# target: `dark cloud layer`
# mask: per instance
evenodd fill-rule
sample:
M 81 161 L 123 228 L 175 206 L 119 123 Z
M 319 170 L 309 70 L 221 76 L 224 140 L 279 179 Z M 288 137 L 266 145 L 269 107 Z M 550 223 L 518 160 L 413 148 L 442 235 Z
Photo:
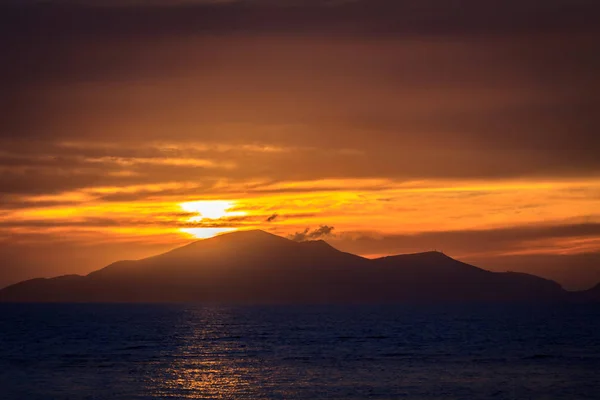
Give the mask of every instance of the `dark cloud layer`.
M 271 144 L 286 147 L 312 147 L 332 151 L 342 147 L 362 151 L 363 158 L 320 153 L 265 156 L 258 164 L 251 156 L 237 159 L 246 166 L 228 175 L 242 177 L 270 174 L 277 178 L 312 179 L 316 177 L 381 176 L 401 179 L 422 178 L 487 178 L 596 176 L 600 170 L 600 138 L 596 133 L 599 56 L 596 35 L 567 34 L 534 36 L 522 35 L 488 37 L 397 39 L 386 41 L 280 37 L 252 39 L 238 34 L 218 38 L 207 36 L 165 37 L 156 41 L 145 36 L 123 41 L 104 36 L 81 44 L 18 44 L 19 52 L 5 57 L 11 60 L 0 68 L 3 84 L 0 138 L 2 148 L 11 148 L 12 158 L 5 156 L 2 164 L 14 167 L 12 172 L 5 172 L 4 188 L 25 180 L 50 186 L 54 181 L 60 191 L 70 179 L 75 186 L 94 179 L 94 171 L 79 171 L 84 162 L 74 150 L 60 149 L 53 159 L 44 158 L 57 140 L 108 142 L 169 140 L 179 142 Z M 15 175 L 15 167 L 49 167 L 44 171 L 28 171 L 26 176 Z M 8 145 L 17 138 L 26 139 L 33 150 L 28 150 Z M 111 156 L 137 147 L 130 143 L 121 150 L 95 150 Z M 70 171 L 89 175 L 82 178 L 63 176 Z
M 316 157 L 313 169 L 332 176 L 351 175 L 406 177 L 491 177 L 591 175 L 600 170 L 597 154 L 600 144 L 596 133 L 600 60 L 597 46 L 600 30 L 598 1 L 557 0 L 541 4 L 537 1 L 369 1 L 345 2 L 311 1 L 277 2 L 251 1 L 227 2 L 190 2 L 168 7 L 166 2 L 137 2 L 125 7 L 96 2 L 3 3 L 0 18 L 2 53 L 7 62 L 0 64 L 1 102 L 0 140 L 24 138 L 43 155 L 45 146 L 60 138 L 88 141 L 161 140 L 245 143 L 251 142 L 332 149 L 342 146 L 362 150 L 368 158 L 360 167 Z M 290 160 L 292 173 L 301 175 L 307 159 Z M 43 174 L 39 179 L 28 174 L 24 180 L 49 182 L 64 179 Z M 12 160 L 36 165 L 39 160 Z M 66 157 L 53 163 L 74 161 Z
M 5 2 L 4 5 L 14 19 L 6 29 L 14 29 L 25 21 L 30 22 L 29 29 L 36 30 L 41 28 L 32 24 L 43 19 L 51 29 L 62 33 L 95 34 L 107 32 L 105 22 L 110 24 L 110 35 L 141 33 L 148 35 L 203 33 L 225 33 L 234 32 L 273 34 L 306 33 L 322 33 L 371 34 L 377 37 L 389 35 L 468 33 L 512 33 L 522 31 L 573 30 L 596 29 L 598 5 L 592 0 L 555 0 L 542 3 L 538 1 L 497 0 L 491 1 L 464 0 L 459 2 L 450 2 L 442 0 L 413 0 L 400 2 L 395 0 L 329 1 L 284 1 L 170 2 L 108 2 L 99 0 L 82 2 L 66 1 L 49 1 L 34 8 L 31 2 Z M 70 22 L 66 26 L 60 24 L 66 21 Z

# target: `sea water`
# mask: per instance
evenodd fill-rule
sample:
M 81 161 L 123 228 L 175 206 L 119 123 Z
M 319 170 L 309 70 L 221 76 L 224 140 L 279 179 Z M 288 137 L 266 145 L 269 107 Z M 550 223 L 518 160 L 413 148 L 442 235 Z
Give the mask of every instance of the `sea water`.
M 600 307 L 575 305 L 299 306 L 211 307 L 196 305 L 63 304 L 0 304 L 0 399 L 374 399 L 600 399 Z

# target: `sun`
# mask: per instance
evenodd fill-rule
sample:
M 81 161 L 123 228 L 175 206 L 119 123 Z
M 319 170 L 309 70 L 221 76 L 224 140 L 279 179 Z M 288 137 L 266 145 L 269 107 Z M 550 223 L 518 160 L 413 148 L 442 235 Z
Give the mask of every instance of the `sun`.
M 237 230 L 234 228 L 182 228 L 179 230 L 194 237 L 200 239 L 207 239 L 216 236 L 221 233 L 231 232 Z
M 210 201 L 198 201 L 182 203 L 180 205 L 185 212 L 196 213 L 199 215 L 191 218 L 189 222 L 196 222 L 205 219 L 217 219 L 225 217 L 238 216 L 242 216 L 247 213 L 240 211 L 229 211 L 235 206 L 235 202 L 231 201 L 212 200 Z
M 197 201 L 181 203 L 180 206 L 184 211 L 198 214 L 188 219 L 188 222 L 200 222 L 206 220 L 217 220 L 222 218 L 247 215 L 244 211 L 231 211 L 236 205 L 235 201 L 213 200 Z M 213 237 L 220 233 L 236 230 L 236 228 L 222 227 L 208 227 L 204 228 L 201 227 L 197 228 L 183 228 L 180 230 L 197 238 L 203 239 Z

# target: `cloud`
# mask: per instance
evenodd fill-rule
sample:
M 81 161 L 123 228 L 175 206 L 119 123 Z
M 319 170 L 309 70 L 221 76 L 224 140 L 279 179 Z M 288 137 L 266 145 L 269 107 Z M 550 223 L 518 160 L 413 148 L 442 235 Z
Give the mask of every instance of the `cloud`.
M 272 222 L 276 220 L 279 216 L 277 213 L 275 213 L 271 215 L 266 219 L 266 222 Z
M 310 228 L 307 228 L 303 231 L 297 232 L 288 236 L 291 240 L 299 242 L 303 241 L 312 240 L 317 240 L 326 237 L 330 236 L 332 232 L 335 228 L 331 226 L 321 225 L 320 227 L 310 231 Z
M 312 239 L 317 239 L 322 237 L 329 236 L 331 233 L 335 228 L 330 226 L 322 225 L 320 227 L 316 229 L 309 233 L 309 238 Z
M 455 41 L 451 39 L 367 42 L 325 39 L 222 37 L 215 38 L 165 37 L 163 42 L 139 44 L 100 37 L 88 63 L 86 50 L 73 46 L 63 58 L 44 48 L 24 52 L 45 57 L 34 65 L 23 65 L 14 73 L 22 74 L 22 84 L 6 97 L 0 132 L 0 148 L 8 149 L 2 138 L 21 137 L 30 139 L 0 160 L 3 168 L 52 169 L 126 171 L 144 176 L 150 171 L 156 176 L 179 173 L 184 176 L 204 174 L 240 177 L 268 176 L 276 179 L 297 179 L 345 177 L 384 177 L 396 179 L 459 178 L 501 179 L 519 177 L 588 176 L 600 170 L 600 136 L 596 135 L 594 110 L 598 109 L 594 86 L 599 58 L 594 37 L 574 36 L 557 41 L 536 37 Z M 203 143 L 246 146 L 261 142 L 268 149 L 311 147 L 322 151 L 251 151 L 248 147 L 227 151 L 187 149 L 192 139 Z M 59 147 L 54 143 L 69 140 L 114 143 L 112 147 Z M 174 150 L 150 149 L 144 143 L 168 139 L 178 147 Z M 359 149 L 370 162 L 357 162 L 357 155 L 339 154 L 340 148 Z M 32 62 L 18 53 L 7 64 Z M 313 60 L 311 66 L 296 68 L 307 59 Z M 36 78 L 38 64 L 48 68 Z M 4 73 L 6 82 L 18 81 Z M 20 180 L 36 182 L 33 175 Z M 248 55 L 244 48 L 252 48 L 254 56 Z

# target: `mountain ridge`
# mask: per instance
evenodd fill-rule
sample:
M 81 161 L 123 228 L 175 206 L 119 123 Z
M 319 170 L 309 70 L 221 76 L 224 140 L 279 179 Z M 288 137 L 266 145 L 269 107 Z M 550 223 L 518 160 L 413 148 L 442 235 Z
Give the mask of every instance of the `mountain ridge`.
M 567 292 L 556 282 L 529 274 L 491 272 L 454 259 L 440 252 L 429 252 L 388 256 L 372 260 L 338 250 L 323 240 L 297 242 L 259 230 L 235 232 L 193 242 L 161 254 L 138 260 L 121 260 L 86 275 L 69 275 L 52 278 L 38 278 L 17 283 L 0 290 L 0 301 L 9 302 L 167 302 L 242 303 L 337 303 L 483 301 L 597 301 L 600 297 L 600 285 L 585 292 Z

